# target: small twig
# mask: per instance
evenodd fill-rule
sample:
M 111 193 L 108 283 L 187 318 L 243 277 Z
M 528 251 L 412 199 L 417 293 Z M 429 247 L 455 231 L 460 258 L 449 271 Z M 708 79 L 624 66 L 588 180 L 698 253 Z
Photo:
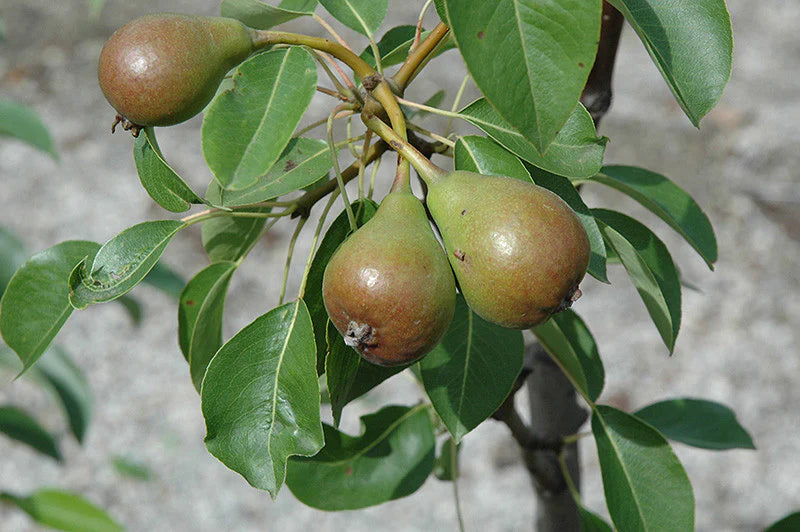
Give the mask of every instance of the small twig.
M 350 51 L 353 52 L 352 48 L 349 45 L 333 28 L 330 24 L 318 15 L 315 12 L 311 17 L 326 30 L 337 42 Z
M 432 4 L 433 0 L 427 0 L 420 12 L 417 23 L 416 27 L 414 40 L 412 44 L 409 49 L 409 54 L 414 52 L 419 44 L 422 30 L 423 20 L 427 11 L 431 4 Z

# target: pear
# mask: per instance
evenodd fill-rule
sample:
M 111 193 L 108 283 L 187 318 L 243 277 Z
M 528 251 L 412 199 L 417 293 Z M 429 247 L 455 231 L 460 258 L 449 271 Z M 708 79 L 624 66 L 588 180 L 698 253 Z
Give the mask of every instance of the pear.
M 101 89 L 107 100 L 121 116 L 137 126 L 167 126 L 182 122 L 196 115 L 209 103 L 227 72 L 241 62 L 254 51 L 254 32 L 235 19 L 162 13 L 149 15 L 133 20 L 116 31 L 105 44 L 99 58 L 98 76 Z
M 329 317 L 348 345 L 354 348 L 368 361 L 383 366 L 396 366 L 408 364 L 422 357 L 435 347 L 452 322 L 455 306 L 455 280 L 444 252 L 431 227 L 422 204 L 406 187 L 389 193 L 384 199 L 374 216 L 339 246 L 326 267 L 323 279 L 323 298 Z
M 432 217 L 439 230 L 461 291 L 472 310 L 486 320 L 507 328 L 524 329 L 540 324 L 553 314 L 570 306 L 580 295 L 578 285 L 586 273 L 590 255 L 590 245 L 585 229 L 571 208 L 555 194 L 532 183 L 501 176 L 488 176 L 466 171 L 456 171 L 430 180 L 426 202 Z

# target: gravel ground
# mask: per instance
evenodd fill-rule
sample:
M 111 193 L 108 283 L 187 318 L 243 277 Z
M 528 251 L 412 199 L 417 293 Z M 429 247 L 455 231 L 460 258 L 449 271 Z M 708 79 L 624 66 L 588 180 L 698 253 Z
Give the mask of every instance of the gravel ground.
M 708 214 L 717 232 L 721 256 L 714 273 L 664 224 L 615 192 L 587 188 L 587 204 L 617 208 L 646 220 L 667 243 L 686 277 L 702 290 L 684 292 L 683 325 L 674 356 L 669 357 L 634 290 L 621 271 L 612 272 L 612 287 L 589 281 L 578 307 L 599 343 L 607 373 L 606 401 L 632 409 L 669 396 L 704 397 L 730 405 L 755 439 L 758 451 L 709 452 L 674 446 L 693 481 L 699 531 L 755 530 L 800 507 L 800 420 L 795 406 L 799 403 L 800 279 L 800 235 L 786 230 L 800 213 L 797 172 L 800 110 L 800 78 L 792 74 L 800 65 L 799 4 L 790 2 L 729 0 L 737 46 L 732 80 L 721 102 L 696 131 L 682 114 L 631 30 L 625 29 L 618 62 L 615 105 L 601 127 L 610 139 L 606 162 L 639 165 L 668 175 L 692 194 Z M 176 343 L 175 302 L 144 285 L 133 292 L 144 307 L 144 322 L 137 329 L 118 305 L 95 307 L 75 315 L 59 337 L 85 370 L 98 401 L 84 448 L 64 437 L 65 466 L 58 465 L 4 439 L 0 440 L 0 489 L 24 493 L 43 485 L 75 489 L 106 508 L 132 531 L 293 530 L 456 530 L 450 485 L 430 480 L 413 496 L 359 512 L 323 513 L 304 507 L 285 489 L 274 503 L 208 454 L 203 446 L 204 426 L 197 397 Z M 164 10 L 214 14 L 217 4 L 207 1 L 144 1 L 133 3 L 111 0 L 98 20 L 89 19 L 83 0 L 0 2 L 8 40 L 0 49 L 0 93 L 33 106 L 50 124 L 62 159 L 57 163 L 16 142 L 0 142 L 0 224 L 19 234 L 33 252 L 74 237 L 103 241 L 138 221 L 166 217 L 140 187 L 133 164 L 130 137 L 107 134 L 113 114 L 96 85 L 96 60 L 104 39 L 117 27 L 138 14 Z M 530 483 L 518 460 L 516 447 L 504 427 L 487 421 L 465 439 L 460 489 L 467 530 L 530 530 L 534 512 Z M 257 250 L 232 280 L 225 332 L 231 334 L 277 302 L 277 287 L 290 228 L 280 228 Z M 185 124 L 160 131 L 161 145 L 175 167 L 199 191 L 211 177 L 199 152 L 199 118 Z M 345 429 L 357 432 L 359 416 L 388 401 L 413 403 L 419 395 L 401 376 L 346 410 Z M 46 426 L 64 432 L 60 415 L 35 388 L 24 380 L 0 385 L 0 402 L 11 401 L 42 413 Z M 197 231 L 190 231 L 172 243 L 163 260 L 187 278 L 205 264 Z M 458 85 L 464 70 L 454 60 L 440 59 L 428 78 L 420 79 L 409 96 L 423 99 L 441 85 Z M 583 445 L 585 503 L 605 514 L 595 450 L 589 442 Z M 110 460 L 119 454 L 140 461 L 154 472 L 154 480 L 142 483 L 116 474 Z M 21 512 L 0 506 L 0 530 L 37 530 Z M 753 196 L 775 200 L 791 209 L 783 226 L 764 215 Z M 421 2 L 392 4 L 392 17 L 409 22 Z M 315 116 L 322 116 L 329 101 L 315 101 Z M 298 256 L 304 256 L 310 242 L 301 241 Z M 297 289 L 298 274 L 291 279 L 289 290 Z M 314 25 L 298 24 L 299 29 L 318 31 Z

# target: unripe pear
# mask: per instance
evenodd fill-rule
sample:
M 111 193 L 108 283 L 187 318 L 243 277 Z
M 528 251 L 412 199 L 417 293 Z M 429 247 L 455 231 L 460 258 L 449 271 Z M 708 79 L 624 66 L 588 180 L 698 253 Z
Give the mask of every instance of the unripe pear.
M 455 282 L 449 263 L 428 221 L 423 205 L 409 190 L 394 190 L 385 197 L 373 218 L 341 244 L 328 263 L 323 278 L 323 298 L 329 317 L 348 345 L 356 349 L 367 361 L 384 366 L 396 366 L 410 363 L 422 357 L 435 347 L 452 322 L 455 306 Z
M 484 319 L 504 327 L 520 329 L 529 328 L 541 323 L 553 314 L 570 306 L 580 295 L 578 285 L 586 273 L 590 256 L 590 245 L 585 229 L 571 208 L 560 198 L 548 190 L 531 183 L 507 177 L 483 175 L 465 171 L 455 171 L 430 182 L 426 203 L 443 239 L 448 256 L 465 299 L 471 309 Z
M 137 126 L 167 126 L 182 122 L 196 115 L 211 101 L 226 73 L 254 51 L 253 32 L 236 19 L 161 13 L 149 15 L 133 20 L 116 31 L 105 44 L 100 54 L 98 76 L 101 89 L 107 100 L 121 116 Z

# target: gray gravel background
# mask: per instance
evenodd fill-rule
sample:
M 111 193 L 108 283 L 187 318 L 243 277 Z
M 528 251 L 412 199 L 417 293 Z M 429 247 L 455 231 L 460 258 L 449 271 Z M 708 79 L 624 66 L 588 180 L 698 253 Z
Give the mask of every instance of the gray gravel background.
M 714 273 L 664 224 L 616 193 L 587 188 L 587 204 L 617 208 L 646 220 L 667 243 L 686 277 L 703 292 L 684 291 L 683 325 L 674 356 L 669 358 L 637 295 L 621 271 L 613 271 L 611 287 L 587 280 L 585 295 L 577 305 L 599 343 L 607 373 L 606 401 L 632 409 L 669 396 L 704 397 L 730 405 L 755 439 L 758 451 L 707 452 L 675 445 L 694 485 L 699 531 L 756 530 L 800 506 L 800 386 L 799 236 L 783 230 L 800 216 L 797 170 L 800 110 L 800 79 L 794 74 L 800 64 L 800 4 L 794 2 L 729 0 L 737 43 L 733 77 L 720 104 L 696 131 L 682 114 L 632 31 L 625 29 L 618 62 L 615 103 L 600 131 L 611 138 L 606 156 L 609 163 L 640 165 L 668 175 L 692 194 L 712 219 L 720 245 L 720 259 Z M 0 489 L 24 493 L 44 485 L 78 490 L 107 509 L 132 531 L 295 530 L 455 530 L 456 524 L 450 485 L 431 480 L 409 498 L 359 512 L 325 513 L 305 508 L 285 489 L 274 503 L 206 453 L 199 402 L 176 344 L 175 303 L 145 285 L 133 293 L 144 305 L 144 323 L 136 329 L 119 305 L 104 305 L 75 315 L 58 339 L 84 367 L 97 399 L 92 423 L 84 448 L 64 437 L 65 467 L 0 438 Z M 129 136 L 107 134 L 113 115 L 96 85 L 96 60 L 103 42 L 114 29 L 136 15 L 163 10 L 213 14 L 218 4 L 208 1 L 110 1 L 98 20 L 89 20 L 83 0 L 1 2 L 0 13 L 5 22 L 8 42 L 0 46 L 0 93 L 33 106 L 50 124 L 62 159 L 57 163 L 18 143 L 0 140 L 0 223 L 22 237 L 32 252 L 73 237 L 104 241 L 135 222 L 167 216 L 147 196 L 136 178 Z M 467 531 L 530 530 L 534 512 L 531 488 L 505 427 L 488 421 L 465 439 L 460 487 Z M 280 226 L 253 254 L 232 281 L 225 329 L 229 335 L 275 304 L 290 226 Z M 199 118 L 159 132 L 163 150 L 180 173 L 200 191 L 211 177 L 200 155 Z M 0 398 L 40 412 L 47 426 L 64 434 L 60 412 L 29 382 L 0 382 Z M 419 392 L 400 376 L 345 412 L 345 429 L 358 432 L 358 416 L 387 401 L 414 403 Z M 197 230 L 175 239 L 163 259 L 188 279 L 205 264 Z M 454 56 L 441 59 L 410 91 L 411 98 L 424 99 L 442 85 L 456 87 L 464 73 Z M 586 501 L 596 512 L 605 513 L 594 445 L 583 444 Z M 151 482 L 138 482 L 115 473 L 110 460 L 120 454 L 145 463 L 156 475 Z M 22 513 L 0 506 L 0 531 L 37 530 Z M 788 213 L 784 227 L 765 216 L 753 200 L 754 193 L 777 201 Z M 421 2 L 391 2 L 393 21 L 409 22 L 416 14 Z M 312 116 L 323 116 L 330 101 L 318 100 Z M 313 24 L 295 24 L 295 29 L 318 32 Z M 289 294 L 299 286 L 298 271 L 290 281 Z M 304 257 L 310 243 L 302 241 L 298 257 Z

